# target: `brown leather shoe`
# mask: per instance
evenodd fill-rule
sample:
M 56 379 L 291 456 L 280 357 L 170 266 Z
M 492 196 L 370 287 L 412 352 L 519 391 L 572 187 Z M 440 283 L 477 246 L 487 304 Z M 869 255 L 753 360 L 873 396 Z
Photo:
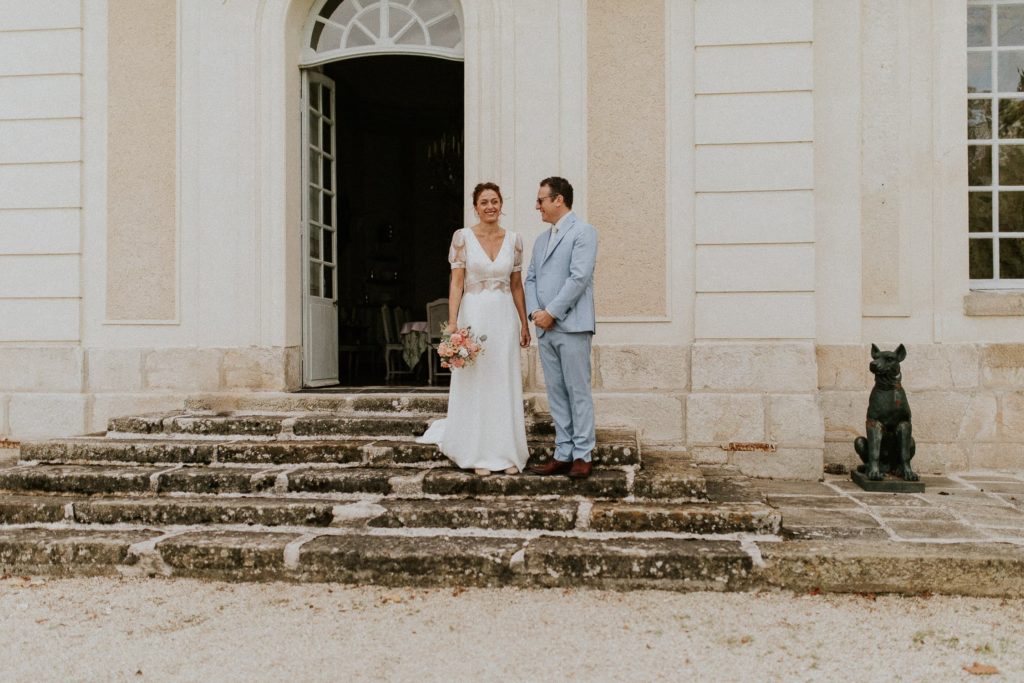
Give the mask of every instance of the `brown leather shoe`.
M 543 464 L 529 466 L 526 470 L 533 474 L 544 476 L 568 474 L 573 465 L 573 463 L 553 459 Z
M 568 476 L 573 479 L 584 479 L 590 476 L 592 469 L 592 462 L 581 459 L 575 459 L 572 463 Z

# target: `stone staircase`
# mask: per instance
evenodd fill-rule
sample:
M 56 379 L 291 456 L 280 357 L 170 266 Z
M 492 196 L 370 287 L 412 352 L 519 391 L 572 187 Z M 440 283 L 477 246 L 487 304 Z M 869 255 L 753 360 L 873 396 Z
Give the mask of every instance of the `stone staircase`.
M 180 412 L 112 418 L 105 434 L 24 444 L 18 465 L 0 470 L 0 565 L 7 571 L 76 575 L 112 573 L 203 577 L 238 580 L 305 580 L 410 585 L 539 585 L 647 586 L 683 589 L 743 588 L 757 556 L 749 551 L 750 539 L 776 537 L 782 517 L 739 477 L 726 472 L 710 480 L 681 453 L 642 453 L 634 429 L 599 429 L 594 474 L 587 480 L 525 475 L 480 477 L 457 469 L 431 445 L 416 444 L 415 437 L 446 410 L 445 394 L 257 394 L 231 397 L 195 397 Z M 553 425 L 527 401 L 531 463 L 551 458 Z

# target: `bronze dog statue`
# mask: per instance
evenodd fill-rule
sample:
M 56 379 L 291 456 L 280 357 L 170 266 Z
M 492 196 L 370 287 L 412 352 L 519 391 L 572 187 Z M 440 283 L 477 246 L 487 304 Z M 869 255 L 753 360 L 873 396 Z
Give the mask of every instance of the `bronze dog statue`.
M 887 471 L 908 481 L 918 481 L 919 477 L 910 466 L 916 451 L 916 444 L 912 435 L 911 412 L 907 398 L 901 384 L 902 378 L 900 363 L 906 356 L 906 348 L 901 344 L 893 351 L 882 352 L 872 343 L 870 370 L 875 376 L 875 382 L 869 398 L 866 419 L 867 437 L 857 437 L 854 442 L 854 448 L 864 464 L 856 468 L 870 480 L 881 481 Z

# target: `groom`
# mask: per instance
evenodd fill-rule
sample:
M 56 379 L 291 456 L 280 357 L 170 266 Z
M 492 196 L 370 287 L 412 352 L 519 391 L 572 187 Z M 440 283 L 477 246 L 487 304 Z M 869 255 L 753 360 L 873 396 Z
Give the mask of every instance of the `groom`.
M 539 349 L 551 413 L 554 421 L 556 447 L 553 461 L 530 467 L 528 471 L 541 475 L 568 474 L 570 478 L 583 479 L 590 475 L 595 438 L 594 410 L 591 392 L 591 342 L 595 329 L 593 278 L 597 252 L 597 233 L 594 227 L 581 220 L 572 212 L 573 188 L 563 177 L 550 177 L 540 182 L 536 205 L 543 221 L 553 226 L 536 240 L 525 282 L 527 310 L 537 329 Z

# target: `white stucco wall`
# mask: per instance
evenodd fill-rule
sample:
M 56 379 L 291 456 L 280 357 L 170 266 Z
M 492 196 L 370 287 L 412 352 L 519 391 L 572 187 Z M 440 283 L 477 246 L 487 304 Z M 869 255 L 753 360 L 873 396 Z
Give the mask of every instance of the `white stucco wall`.
M 81 0 L 49 0 L 30 3 L 9 1 L 0 3 L 0 344 L 51 342 L 71 342 L 79 340 L 81 163 Z
M 909 373 L 921 376 L 919 404 L 929 413 L 965 400 L 985 408 L 967 412 L 956 435 L 922 434 L 935 467 L 957 467 L 982 452 L 1024 453 L 1024 439 L 1013 427 L 1021 411 L 1023 306 L 966 305 L 967 281 L 965 120 L 966 4 L 958 0 L 665 0 L 664 9 L 646 3 L 648 25 L 662 20 L 657 39 L 636 55 L 663 54 L 664 114 L 649 117 L 651 137 L 664 141 L 664 178 L 646 168 L 658 191 L 638 196 L 626 173 L 617 188 L 614 163 L 601 163 L 603 199 L 621 192 L 622 202 L 645 201 L 643 214 L 665 231 L 656 269 L 665 293 L 634 317 L 627 301 L 642 295 L 624 283 L 608 315 L 600 315 L 594 376 L 601 419 L 639 424 L 652 442 L 686 442 L 717 459 L 722 440 L 773 441 L 782 455 L 761 471 L 812 473 L 824 439 L 827 461 L 842 462 L 863 408 L 865 343 L 913 345 Z M 178 403 L 190 392 L 295 388 L 301 332 L 299 57 L 303 26 L 314 0 L 182 1 L 159 33 L 176 44 L 175 93 L 158 106 L 173 106 L 177 139 L 160 142 L 175 159 L 174 230 L 178 260 L 172 273 L 158 275 L 163 298 L 177 303 L 176 315 L 147 321 L 109 318 L 108 285 L 131 286 L 107 254 L 112 203 L 134 200 L 110 189 L 111 167 L 109 0 L 0 0 L 0 433 L 28 437 L 101 428 L 106 416 Z M 611 41 L 591 43 L 590 25 L 616 37 L 615 4 L 568 0 L 463 0 L 466 53 L 466 184 L 497 180 L 506 194 L 506 223 L 532 242 L 544 229 L 533 207 L 538 179 L 555 173 L 573 180 L 578 213 L 590 218 L 592 135 L 613 129 L 623 107 L 588 107 L 590 91 L 613 91 L 608 82 L 588 83 L 594 67 L 608 80 L 617 63 Z M 824 427 L 785 418 L 821 409 Z M 531 368 L 527 388 L 542 391 L 542 377 Z M 597 225 L 608 234 L 629 226 Z M 758 471 L 748 454 L 742 465 Z
M 695 333 L 696 339 L 812 339 L 815 332 L 815 305 L 813 192 L 814 188 L 813 7 L 812 0 L 784 0 L 768 3 L 751 0 L 697 0 L 695 10 L 695 143 L 696 239 Z

